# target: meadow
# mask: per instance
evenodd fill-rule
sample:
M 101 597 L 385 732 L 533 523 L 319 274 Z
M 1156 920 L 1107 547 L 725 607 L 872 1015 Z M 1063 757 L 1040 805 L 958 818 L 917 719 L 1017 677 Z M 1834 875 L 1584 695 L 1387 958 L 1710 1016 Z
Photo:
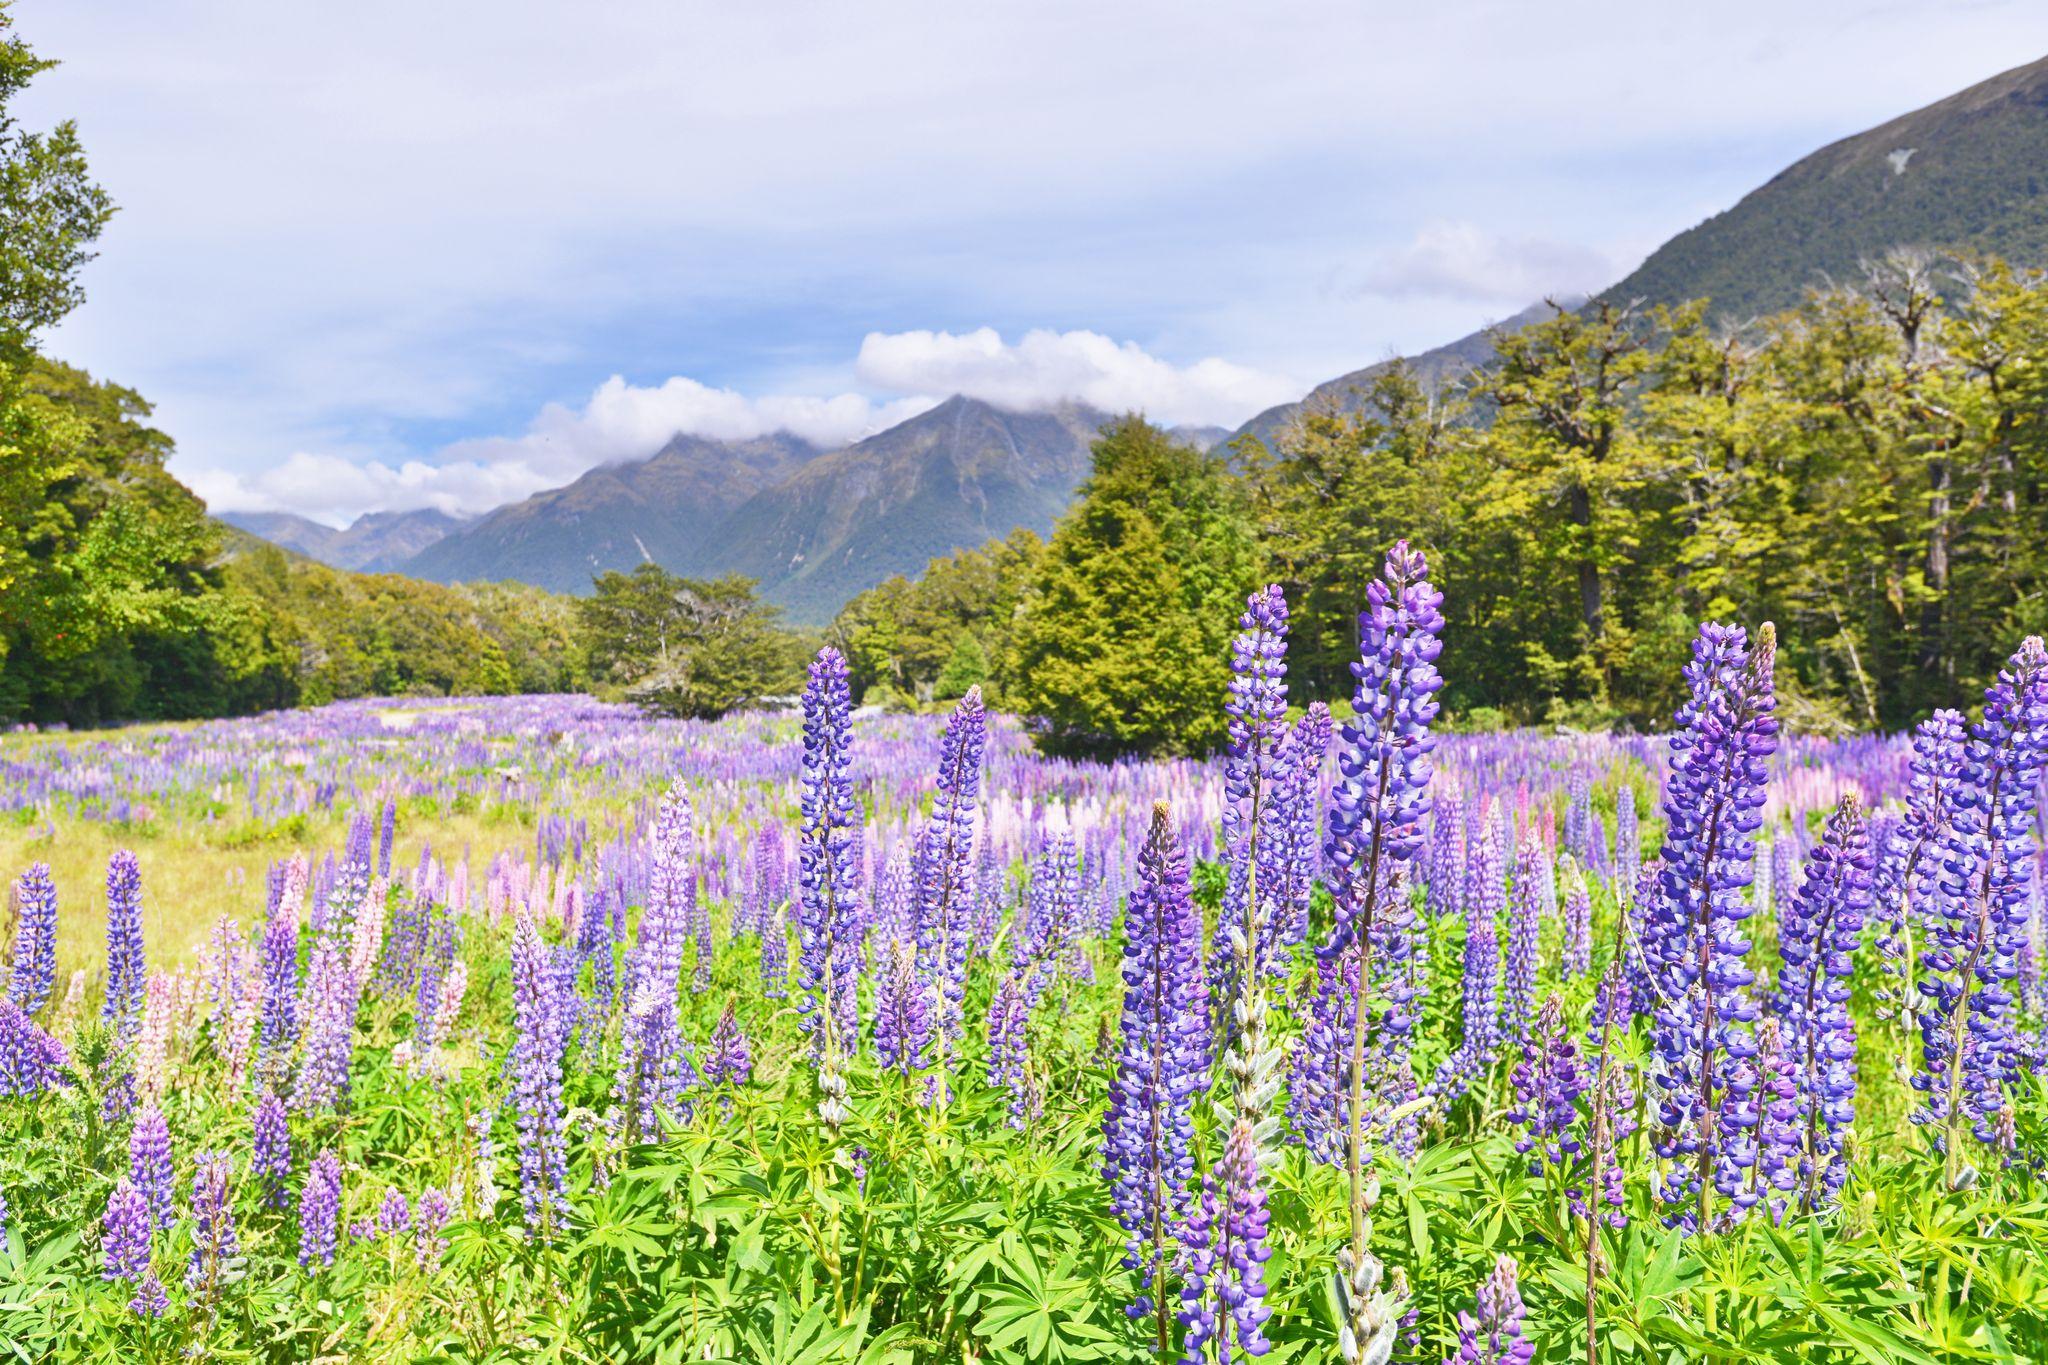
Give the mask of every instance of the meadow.
M 1817 740 L 1776 727 L 1770 631 L 1703 626 L 1684 668 L 1688 700 L 1665 735 L 1442 733 L 1436 674 L 1459 668 L 1418 557 L 1396 552 L 1364 608 L 1357 697 L 1340 715 L 1287 703 L 1287 605 L 1273 589 L 1248 601 L 1233 651 L 1228 747 L 1212 760 L 1089 762 L 1040 755 L 1026 723 L 965 700 L 949 715 L 855 714 L 837 654 L 814 661 L 801 713 L 673 722 L 578 696 L 353 702 L 221 722 L 0 736 L 0 863 L 10 878 L 8 995 L 0 1017 L 0 1358 L 109 1360 L 1022 1361 L 2037 1361 L 2048 1359 L 2048 1112 L 2039 791 L 2048 736 L 2048 657 L 2029 639 L 1993 688 L 1905 734 Z

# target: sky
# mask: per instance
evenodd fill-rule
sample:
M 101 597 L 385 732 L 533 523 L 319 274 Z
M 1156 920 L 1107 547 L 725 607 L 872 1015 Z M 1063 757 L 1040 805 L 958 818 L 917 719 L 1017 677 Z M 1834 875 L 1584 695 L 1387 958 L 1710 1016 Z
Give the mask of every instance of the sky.
M 647 456 L 676 431 L 728 438 L 784 428 L 828 446 L 859 438 L 959 391 L 1017 408 L 1075 399 L 1173 424 L 1233 425 L 1340 372 L 1454 339 L 1543 297 L 1611 284 L 1665 238 L 1724 208 L 1802 154 L 2048 52 L 2048 8 L 2033 0 L 1672 4 L 1636 0 L 1071 3 L 1067 0 L 757 0 L 753 3 L 364 0 L 335 6 L 261 0 L 16 0 L 16 30 L 59 66 L 21 101 L 30 127 L 74 117 L 98 177 L 121 207 L 84 279 L 89 301 L 46 338 L 49 352 L 143 392 L 178 446 L 171 468 L 219 510 L 290 510 L 338 525 L 364 511 L 431 506 L 472 513 L 563 483 L 595 464 Z

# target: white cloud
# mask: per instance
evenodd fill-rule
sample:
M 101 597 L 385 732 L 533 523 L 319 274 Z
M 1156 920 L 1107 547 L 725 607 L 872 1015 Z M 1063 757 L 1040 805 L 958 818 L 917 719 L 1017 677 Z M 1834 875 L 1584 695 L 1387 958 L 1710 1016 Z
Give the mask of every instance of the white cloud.
M 1075 399 L 1106 411 L 1140 410 L 1159 422 L 1233 425 L 1267 406 L 1299 397 L 1305 386 L 1293 379 L 1210 357 L 1181 367 L 1152 355 L 1131 341 L 1119 343 L 1094 331 L 1031 330 L 1011 344 L 990 327 L 962 334 L 918 330 L 891 334 L 870 333 L 862 343 L 855 370 L 862 382 L 899 392 L 960 393 L 1015 410 L 1040 408 Z
M 581 409 L 554 402 L 545 406 L 522 435 L 468 439 L 446 446 L 432 459 L 391 463 L 301 451 L 274 465 L 242 473 L 206 467 L 178 471 L 216 511 L 291 511 L 339 525 L 366 511 L 433 507 L 453 513 L 481 512 L 571 481 L 592 467 L 623 459 L 645 459 L 678 433 L 735 441 L 784 430 L 829 449 L 893 425 L 933 405 L 936 399 L 914 395 L 879 403 L 856 393 L 825 397 L 774 395 L 754 398 L 678 376 L 654 387 L 635 386 L 616 374 L 599 385 Z
M 1357 292 L 1388 298 L 1438 297 L 1473 302 L 1525 305 L 1547 295 L 1589 293 L 1612 283 L 1627 271 L 1606 253 L 1583 245 L 1530 237 L 1500 236 L 1467 221 L 1437 221 L 1424 226 L 1410 243 L 1375 257 L 1356 286 Z

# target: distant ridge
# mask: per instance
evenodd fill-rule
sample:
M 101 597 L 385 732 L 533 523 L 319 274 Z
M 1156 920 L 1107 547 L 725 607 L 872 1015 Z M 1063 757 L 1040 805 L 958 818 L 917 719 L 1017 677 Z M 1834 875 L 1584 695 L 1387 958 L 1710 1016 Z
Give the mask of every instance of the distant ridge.
M 386 572 L 396 570 L 423 550 L 468 524 L 469 519 L 432 509 L 364 513 L 346 528 L 336 529 L 292 513 L 222 512 L 218 519 L 245 532 L 334 567 L 363 572 Z

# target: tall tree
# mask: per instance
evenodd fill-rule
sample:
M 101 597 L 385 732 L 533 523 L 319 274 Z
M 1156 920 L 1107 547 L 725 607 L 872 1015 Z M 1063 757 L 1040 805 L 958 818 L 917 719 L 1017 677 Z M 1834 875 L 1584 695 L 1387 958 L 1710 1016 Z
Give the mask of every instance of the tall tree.
M 648 562 L 628 573 L 608 572 L 595 579 L 595 593 L 581 604 L 591 674 L 652 711 L 675 715 L 713 718 L 796 680 L 790 639 L 777 628 L 777 609 L 757 598 L 755 581 L 735 574 L 708 581 L 685 579 Z

